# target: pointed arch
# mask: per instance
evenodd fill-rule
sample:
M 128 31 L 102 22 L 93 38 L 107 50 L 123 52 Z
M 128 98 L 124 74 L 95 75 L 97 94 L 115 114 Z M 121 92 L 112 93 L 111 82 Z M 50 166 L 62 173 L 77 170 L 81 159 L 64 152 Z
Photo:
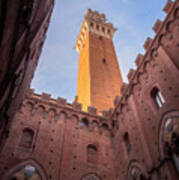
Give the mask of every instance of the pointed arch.
M 148 174 L 147 172 L 144 164 L 137 161 L 138 160 L 132 159 L 134 160 L 131 160 L 128 166 L 127 175 L 129 180 L 134 180 L 132 179 L 139 180 L 148 178 Z
M 83 180 L 101 180 L 101 179 L 97 174 L 93 173 L 90 173 L 85 175 L 80 179 Z
M 177 174 L 179 174 L 179 134 L 179 110 L 175 110 L 171 111 L 165 112 L 161 119 L 159 127 L 159 147 L 160 157 L 162 160 L 171 159 L 171 163 L 173 164 L 173 167 L 171 167 L 170 171 L 172 171 Z
M 36 177 L 39 176 L 39 179 L 42 180 L 47 180 L 47 176 L 45 171 L 41 165 L 39 163 L 32 159 L 28 159 L 18 163 L 9 169 L 10 170 L 6 172 L 8 173 L 4 174 L 4 177 L 3 175 L 2 180 L 11 180 L 9 179 L 13 178 L 14 175 L 19 174 L 17 173 L 21 171 L 22 173 L 24 169 L 24 172 L 26 167 L 27 169 L 27 166 L 32 168 L 33 166 L 34 170 L 33 168 L 34 172 L 34 175 L 36 175 Z
M 167 129 L 167 124 L 168 124 L 170 119 L 176 118 L 179 117 L 179 110 L 170 110 L 172 111 L 168 111 L 164 113 L 160 121 L 158 132 L 159 132 L 158 138 L 159 136 L 159 149 L 160 155 L 162 159 L 165 157 L 164 145 L 163 139 L 164 137 L 166 127 Z M 178 121 L 177 122 L 178 124 Z

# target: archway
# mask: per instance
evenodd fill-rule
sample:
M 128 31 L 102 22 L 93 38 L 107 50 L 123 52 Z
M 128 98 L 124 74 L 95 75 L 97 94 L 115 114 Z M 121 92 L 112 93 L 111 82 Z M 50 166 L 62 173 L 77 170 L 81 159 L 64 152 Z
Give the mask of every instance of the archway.
M 128 180 L 147 180 L 147 176 L 148 176 L 146 171 L 147 170 L 143 168 L 146 167 L 142 164 L 141 164 L 136 160 L 132 160 L 129 165 L 128 169 L 128 173 L 127 177 L 128 175 Z
M 179 172 L 179 111 L 172 111 L 174 112 L 169 112 L 163 116 L 160 127 L 159 132 L 159 149 L 161 157 L 161 158 L 163 161 L 167 160 L 171 160 L 173 163 L 178 174 Z
M 100 177 L 95 174 L 91 173 L 89 174 L 88 174 L 84 176 L 83 176 L 81 180 L 102 180 Z
M 27 160 L 20 163 L 19 163 L 13 167 L 3 176 L 2 180 L 47 180 L 47 179 L 44 172 L 41 167 L 41 166 L 37 164 L 34 160 Z

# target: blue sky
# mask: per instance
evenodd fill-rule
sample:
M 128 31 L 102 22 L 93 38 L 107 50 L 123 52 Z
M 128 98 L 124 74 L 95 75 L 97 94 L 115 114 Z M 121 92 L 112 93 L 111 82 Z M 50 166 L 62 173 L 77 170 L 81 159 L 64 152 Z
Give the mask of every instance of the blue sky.
M 53 13 L 45 44 L 32 82 L 31 87 L 35 89 L 35 92 L 40 93 L 45 92 L 51 94 L 53 98 L 60 97 L 66 98 L 68 102 L 72 102 L 76 95 L 78 66 L 78 53 L 73 48 L 83 20 L 84 15 L 88 7 L 101 13 L 105 13 L 108 21 L 113 23 L 114 26 L 118 29 L 115 34 L 113 39 L 118 60 L 124 81 L 127 81 L 127 74 L 130 68 L 135 68 L 135 59 L 138 53 L 144 53 L 143 45 L 147 36 L 153 37 L 154 35 L 152 28 L 157 19 L 162 19 L 166 16 L 162 10 L 167 1 L 168 0 L 65 0 L 56 0 L 56 4 Z

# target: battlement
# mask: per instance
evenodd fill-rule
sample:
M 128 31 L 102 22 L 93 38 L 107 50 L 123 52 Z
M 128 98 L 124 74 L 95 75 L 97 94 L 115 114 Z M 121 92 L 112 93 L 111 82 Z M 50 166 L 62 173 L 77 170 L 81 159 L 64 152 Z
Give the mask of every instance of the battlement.
M 84 21 L 83 21 L 80 32 L 77 38 L 75 48 L 78 52 L 80 52 L 84 46 L 85 41 L 87 36 L 87 33 L 91 32 L 107 38 L 112 39 L 115 31 L 116 31 L 116 29 L 113 25 L 112 23 L 107 22 L 105 14 L 101 14 L 97 11 L 93 11 L 90 9 L 88 9 L 84 17 Z
M 115 116 L 115 112 L 119 112 L 120 111 L 116 109 L 118 109 L 122 110 L 123 105 L 126 103 L 128 98 L 133 91 L 134 86 L 139 83 L 139 80 L 140 76 L 146 72 L 146 67 L 149 63 L 157 58 L 159 53 L 158 53 L 160 45 L 162 44 L 161 41 L 162 37 L 163 37 L 167 34 L 167 39 L 172 39 L 171 36 L 172 38 L 171 32 L 168 31 L 168 25 L 171 24 L 172 20 L 174 21 L 174 20 L 179 12 L 179 11 L 175 6 L 177 5 L 178 1 L 174 1 L 168 0 L 168 1 L 163 10 L 167 15 L 164 21 L 162 21 L 158 19 L 153 27 L 153 29 L 156 34 L 154 38 L 155 39 L 148 37 L 145 42 L 144 45 L 146 52 L 144 55 L 140 54 L 136 57 L 135 63 L 137 67 L 137 69 L 130 69 L 128 74 L 128 78 L 129 84 L 125 83 L 124 82 L 121 88 L 121 92 L 122 96 L 119 98 L 118 96 L 114 102 L 115 106 L 112 117 L 113 116 Z M 177 9 L 174 12 L 173 9 Z
M 93 11 L 89 8 L 86 13 L 85 18 L 86 20 L 90 20 L 103 23 L 106 23 L 106 18 L 105 14 L 101 14 L 97 11 Z
M 77 97 L 76 99 L 71 105 L 69 102 L 68 104 L 66 99 L 59 97 L 56 99 L 52 98 L 51 95 L 52 94 L 45 93 L 39 94 L 35 93 L 35 91 L 34 89 L 30 89 L 27 95 L 27 97 L 32 99 L 42 101 L 42 102 L 56 106 L 62 107 L 64 108 L 71 109 L 71 110 L 83 113 L 87 113 L 93 116 L 97 116 L 107 118 L 111 113 L 110 109 L 109 111 L 105 110 L 101 115 L 96 108 L 97 107 L 90 106 L 88 107 L 88 111 L 82 111 L 82 106 L 79 102 L 78 104 Z
M 102 114 L 98 114 L 97 110 L 95 107 L 89 106 L 88 108 L 88 112 L 86 112 L 82 111 L 81 104 L 77 102 L 77 98 L 75 98 L 74 102 L 71 104 L 67 103 L 66 99 L 61 98 L 59 97 L 56 99 L 51 98 L 51 95 L 46 93 L 39 94 L 35 93 L 34 89 L 30 89 L 27 95 L 26 99 L 23 104 L 23 107 L 31 105 L 31 114 L 33 117 L 37 113 L 41 112 L 42 116 L 42 118 L 47 119 L 48 117 L 48 122 L 55 122 L 59 120 L 61 115 L 61 114 L 65 114 L 65 119 L 68 119 L 75 120 L 76 124 L 76 129 L 83 129 L 89 131 L 93 131 L 97 132 L 101 135 L 105 135 L 110 136 L 112 135 L 112 131 L 111 122 L 107 120 L 110 117 L 112 110 L 107 111 L 103 111 L 103 113 Z

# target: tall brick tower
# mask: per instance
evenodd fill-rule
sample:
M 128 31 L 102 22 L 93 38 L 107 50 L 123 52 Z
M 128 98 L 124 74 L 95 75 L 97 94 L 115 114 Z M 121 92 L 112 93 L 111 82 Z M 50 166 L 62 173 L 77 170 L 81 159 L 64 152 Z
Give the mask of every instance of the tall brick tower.
M 78 100 L 83 106 L 83 110 L 86 110 L 88 106 L 95 106 L 99 111 L 106 110 L 113 106 L 113 103 L 115 96 L 120 95 L 120 88 L 122 84 L 122 79 L 112 39 L 115 31 L 116 30 L 112 24 L 106 22 L 105 14 L 100 14 L 96 11 L 92 11 L 91 9 L 88 9 L 84 18 L 80 32 L 77 39 L 75 47 L 79 54 L 79 60 L 78 81 L 77 92 Z

